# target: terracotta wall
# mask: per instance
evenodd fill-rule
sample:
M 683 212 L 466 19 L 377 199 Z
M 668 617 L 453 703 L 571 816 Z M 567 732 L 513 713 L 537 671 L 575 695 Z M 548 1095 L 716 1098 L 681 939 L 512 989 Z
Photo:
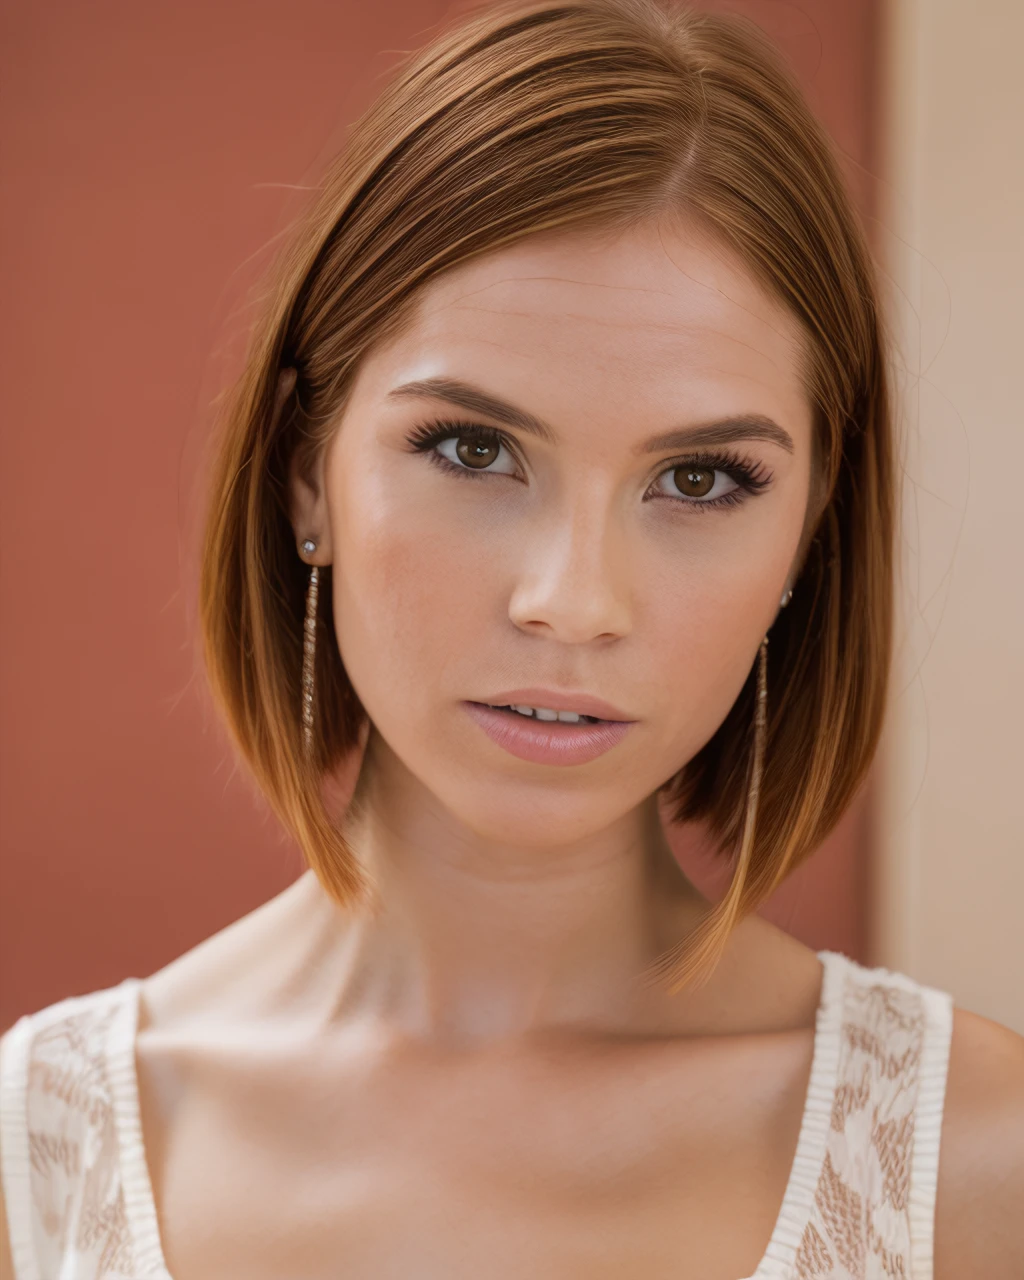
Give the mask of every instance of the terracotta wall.
M 195 658 L 192 554 L 197 520 L 194 478 L 213 397 L 235 369 L 245 329 L 245 293 L 307 185 L 337 145 L 399 49 L 411 47 L 447 7 L 443 0 L 252 0 L 40 1 L 5 8 L 2 42 L 3 260 L 2 502 L 0 535 L 2 644 L 0 1026 L 57 999 L 149 973 L 281 889 L 303 868 L 297 852 L 248 785 L 204 700 Z M 744 4 L 789 52 L 815 104 L 847 155 L 857 199 L 870 211 L 876 26 L 873 0 Z M 863 955 L 867 813 L 861 804 L 819 856 L 783 890 L 767 912 L 810 943 Z

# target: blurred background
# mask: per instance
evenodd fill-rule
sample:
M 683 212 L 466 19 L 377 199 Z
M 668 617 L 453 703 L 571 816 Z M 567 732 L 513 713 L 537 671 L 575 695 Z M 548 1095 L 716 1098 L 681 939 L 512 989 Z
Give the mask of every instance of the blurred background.
M 236 762 L 203 688 L 195 634 L 195 550 L 201 513 L 196 485 L 217 394 L 236 374 L 244 349 L 250 291 L 323 169 L 402 51 L 418 46 L 454 7 L 445 0 L 149 0 L 42 0 L 8 4 L 2 10 L 2 426 L 0 430 L 0 1028 L 56 1000 L 148 974 L 283 889 L 305 865 Z M 1019 351 L 1024 274 L 1024 164 L 1022 158 L 1024 7 L 1016 0 L 756 0 L 711 6 L 752 16 L 783 50 L 836 143 L 880 265 L 894 344 L 905 460 L 895 681 L 886 736 L 870 781 L 826 845 L 781 888 L 762 913 L 815 949 L 829 947 L 953 992 L 956 1003 L 1024 1032 L 1024 845 L 1020 812 L 1024 691 L 1024 436 Z M 694 830 L 671 833 L 682 863 L 706 892 L 722 882 Z

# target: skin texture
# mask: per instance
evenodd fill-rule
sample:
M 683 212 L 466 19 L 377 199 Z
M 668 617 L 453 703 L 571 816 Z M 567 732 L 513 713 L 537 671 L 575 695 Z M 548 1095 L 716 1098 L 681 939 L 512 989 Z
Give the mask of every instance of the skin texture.
M 374 727 L 333 781 L 342 808 L 359 781 L 360 808 L 347 833 L 379 885 L 380 909 L 360 917 L 342 915 L 309 871 L 284 892 L 147 979 L 136 1051 L 143 1133 L 165 1255 L 175 1280 L 231 1276 L 417 1280 L 733 1279 L 752 1275 L 770 1238 L 793 1162 L 810 1069 L 822 967 L 814 952 L 758 916 L 741 922 L 707 985 L 672 997 L 638 980 L 646 964 L 692 929 L 704 901 L 674 862 L 658 817 L 656 790 L 713 735 L 741 688 L 795 568 L 811 482 L 811 417 L 801 378 L 798 327 L 726 252 L 680 227 L 650 226 L 622 236 L 564 235 L 534 240 L 470 264 L 431 284 L 403 335 L 365 359 L 329 447 L 311 474 L 292 473 L 294 537 L 318 542 L 310 560 L 334 575 L 336 632 L 346 667 Z M 1004 1027 L 956 1009 L 938 1185 L 935 1278 L 1019 1274 L 1024 1042 Z M 518 685 L 548 686 L 600 695 L 639 723 L 612 752 L 584 766 L 547 767 L 512 758 L 485 737 L 460 705 Z M 516 452 L 496 454 L 492 474 L 449 475 L 409 447 L 408 432 L 436 417 L 503 425 L 436 399 L 389 395 L 397 385 L 438 376 L 465 380 L 543 419 L 559 437 L 553 444 L 506 427 Z M 700 511 L 686 506 L 672 477 L 685 448 L 636 457 L 633 446 L 668 430 L 752 412 L 773 418 L 793 448 L 757 439 L 735 444 L 771 481 L 742 504 Z
M 625 235 L 570 235 L 534 240 L 467 265 L 428 286 L 413 324 L 364 362 L 329 448 L 313 477 L 293 476 L 295 532 L 318 542 L 309 562 L 332 567 L 336 631 L 348 673 L 373 723 L 364 788 L 369 816 L 351 836 L 380 883 L 384 912 L 352 933 L 351 981 L 363 993 L 372 974 L 375 1012 L 418 1034 L 465 1039 L 518 1033 L 572 1016 L 618 1025 L 636 1009 L 635 974 L 678 934 L 662 930 L 668 878 L 679 896 L 694 895 L 676 870 L 658 824 L 656 790 L 711 737 L 737 696 L 779 608 L 803 530 L 810 478 L 811 413 L 800 374 L 802 347 L 798 326 L 725 252 L 677 229 L 653 224 Z M 544 766 L 512 758 L 469 721 L 461 700 L 493 702 L 503 690 L 528 685 L 597 694 L 637 722 L 624 743 L 586 766 Z M 438 416 L 498 425 L 439 399 L 390 395 L 409 382 L 442 377 L 467 381 L 542 418 L 559 437 L 555 445 L 509 429 L 516 455 L 503 447 L 486 473 L 446 474 L 408 444 L 410 430 Z M 733 446 L 771 479 L 762 491 L 724 509 L 688 504 L 671 473 L 685 456 L 678 447 L 639 457 L 634 450 L 652 435 L 754 412 L 771 418 L 789 434 L 792 449 L 761 439 Z M 736 486 L 722 471 L 712 495 Z M 455 440 L 438 448 L 456 461 Z

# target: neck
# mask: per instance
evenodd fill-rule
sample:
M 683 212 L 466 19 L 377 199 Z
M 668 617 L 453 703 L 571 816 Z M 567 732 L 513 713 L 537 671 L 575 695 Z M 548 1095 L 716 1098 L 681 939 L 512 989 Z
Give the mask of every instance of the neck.
M 556 845 L 539 838 L 529 849 L 480 837 L 439 804 L 393 757 L 378 759 L 344 834 L 378 887 L 374 907 L 355 909 L 337 937 L 335 1011 L 382 1020 L 402 1035 L 461 1043 L 501 1040 L 572 1028 L 607 1033 L 663 1024 L 666 1003 L 680 1002 L 642 979 L 653 959 L 692 930 L 708 903 L 682 873 L 663 834 L 655 796 L 611 826 Z

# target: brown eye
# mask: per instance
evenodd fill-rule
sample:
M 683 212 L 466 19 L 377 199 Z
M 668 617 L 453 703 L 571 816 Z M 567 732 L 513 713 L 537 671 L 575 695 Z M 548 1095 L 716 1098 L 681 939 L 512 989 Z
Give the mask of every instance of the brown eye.
M 466 437 L 460 437 L 456 445 L 456 453 L 460 461 L 466 465 L 475 469 L 482 469 L 488 467 L 496 460 L 501 448 L 500 444 L 485 441 L 478 438 Z
M 691 466 L 683 466 L 675 469 L 673 473 L 673 480 L 680 492 L 689 497 L 698 498 L 706 496 L 714 486 L 715 478 L 715 470 L 711 468 L 699 468 Z

